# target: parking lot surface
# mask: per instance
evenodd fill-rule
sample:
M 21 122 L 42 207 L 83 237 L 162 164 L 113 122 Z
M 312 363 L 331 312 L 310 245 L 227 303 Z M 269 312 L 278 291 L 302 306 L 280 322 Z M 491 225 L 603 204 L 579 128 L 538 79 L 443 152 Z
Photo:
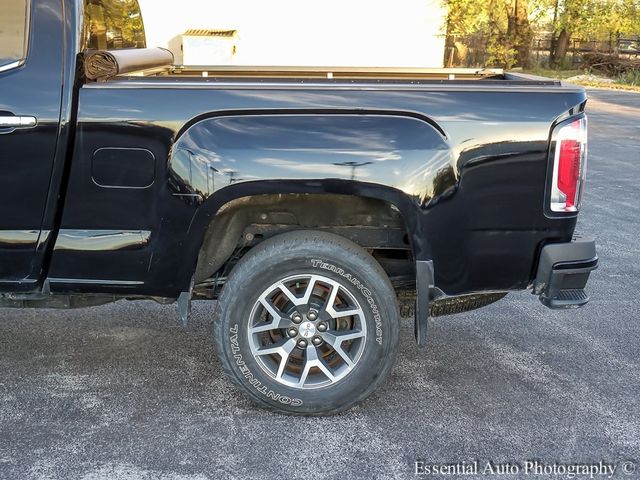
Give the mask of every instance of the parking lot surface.
M 185 332 L 179 327 L 175 307 L 124 301 L 108 306 L 70 311 L 0 309 L 0 479 L 79 479 L 334 478 L 413 478 L 416 459 L 430 463 L 485 462 L 519 464 L 534 458 L 546 464 L 607 462 L 619 466 L 613 478 L 637 478 L 621 471 L 623 463 L 640 461 L 640 300 L 640 94 L 593 89 L 589 106 L 590 133 L 588 187 L 577 230 L 597 237 L 601 264 L 588 285 L 591 302 L 580 311 L 550 311 L 528 292 L 512 294 L 496 304 L 477 311 L 437 319 L 432 325 L 427 350 L 416 349 L 409 320 L 403 323 L 401 351 L 392 376 L 372 398 L 349 412 L 332 418 L 291 418 L 255 408 L 224 378 L 210 339 L 211 304 L 195 302 L 193 320 Z

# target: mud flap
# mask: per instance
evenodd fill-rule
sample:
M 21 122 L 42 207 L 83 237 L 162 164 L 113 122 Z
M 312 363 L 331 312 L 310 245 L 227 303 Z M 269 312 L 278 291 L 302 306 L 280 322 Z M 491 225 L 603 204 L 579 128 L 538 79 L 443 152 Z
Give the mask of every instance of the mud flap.
M 414 334 L 418 347 L 425 347 L 427 340 L 427 332 L 430 315 L 430 296 L 431 292 L 434 287 L 434 270 L 433 261 L 430 260 L 426 261 L 416 261 L 416 300 Z
M 191 300 L 193 292 L 194 283 L 194 279 L 192 278 L 188 291 L 181 292 L 177 300 L 177 305 L 178 313 L 180 318 L 182 329 L 187 327 L 191 312 Z

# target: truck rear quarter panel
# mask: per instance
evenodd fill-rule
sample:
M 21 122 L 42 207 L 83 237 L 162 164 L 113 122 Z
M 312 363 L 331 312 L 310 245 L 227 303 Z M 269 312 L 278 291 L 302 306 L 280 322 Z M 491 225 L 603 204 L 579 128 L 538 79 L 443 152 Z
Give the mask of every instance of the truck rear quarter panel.
M 543 240 L 569 240 L 575 226 L 575 216 L 548 219 L 543 212 L 549 134 L 554 121 L 587 99 L 581 89 L 546 87 L 540 89 L 425 85 L 386 86 L 237 84 L 211 81 L 194 82 L 137 80 L 133 79 L 87 85 L 80 90 L 76 140 L 60 234 L 49 273 L 54 290 L 95 291 L 97 283 L 103 291 L 174 297 L 189 286 L 204 233 L 213 216 L 224 204 L 236 198 L 263 193 L 337 193 L 379 198 L 394 204 L 401 212 L 409 230 L 415 258 L 434 260 L 437 286 L 451 294 L 480 290 L 523 288 L 530 282 L 535 258 Z M 96 152 L 106 148 L 147 150 L 155 160 L 144 178 L 154 178 L 149 186 L 101 185 L 92 174 Z M 94 239 L 105 231 L 123 233 L 101 244 Z M 76 235 L 75 248 L 64 248 L 65 233 Z M 115 161 L 112 168 L 137 169 Z M 82 242 L 93 247 L 81 249 Z

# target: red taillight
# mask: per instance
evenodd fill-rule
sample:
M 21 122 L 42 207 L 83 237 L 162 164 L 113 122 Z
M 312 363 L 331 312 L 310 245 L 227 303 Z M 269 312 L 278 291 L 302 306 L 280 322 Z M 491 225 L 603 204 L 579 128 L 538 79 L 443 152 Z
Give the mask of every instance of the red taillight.
M 551 191 L 551 210 L 557 212 L 573 212 L 579 210 L 583 190 L 586 171 L 587 125 L 586 117 L 584 117 L 559 127 L 555 135 L 555 150 Z
M 559 190 L 565 194 L 566 198 L 566 207 L 571 207 L 575 206 L 576 191 L 578 186 L 580 171 L 581 147 L 580 143 L 575 140 L 565 140 L 560 143 L 560 149 L 558 175 L 557 185 Z

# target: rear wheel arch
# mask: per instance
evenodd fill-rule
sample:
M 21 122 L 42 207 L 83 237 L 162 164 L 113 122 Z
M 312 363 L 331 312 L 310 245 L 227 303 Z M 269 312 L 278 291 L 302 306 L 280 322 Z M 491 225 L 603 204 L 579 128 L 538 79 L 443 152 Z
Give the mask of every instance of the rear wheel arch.
M 255 225 L 253 232 L 264 232 L 264 240 L 276 234 L 292 230 L 321 229 L 325 228 L 334 233 L 345 237 L 365 248 L 369 247 L 366 237 L 368 232 L 379 233 L 375 229 L 388 229 L 389 244 L 383 246 L 390 251 L 395 241 L 399 250 L 406 250 L 408 257 L 415 258 L 415 242 L 412 236 L 416 231 L 417 205 L 402 192 L 382 186 L 367 185 L 368 191 L 350 192 L 346 184 L 333 191 L 327 188 L 303 190 L 296 188 L 272 189 L 273 185 L 267 185 L 261 190 L 254 185 L 250 192 L 245 188 L 238 189 L 239 196 L 232 196 L 226 191 L 234 187 L 228 187 L 219 192 L 222 200 L 216 195 L 200 207 L 199 216 L 192 225 L 192 237 L 196 228 L 201 232 L 196 265 L 192 273 L 196 284 L 217 272 L 232 256 L 237 249 L 243 246 L 250 248 L 260 242 L 262 238 L 251 238 L 251 229 L 247 230 L 249 226 Z M 368 240 L 375 243 L 377 239 L 373 237 Z M 401 241 L 399 233 L 400 228 L 403 232 Z

